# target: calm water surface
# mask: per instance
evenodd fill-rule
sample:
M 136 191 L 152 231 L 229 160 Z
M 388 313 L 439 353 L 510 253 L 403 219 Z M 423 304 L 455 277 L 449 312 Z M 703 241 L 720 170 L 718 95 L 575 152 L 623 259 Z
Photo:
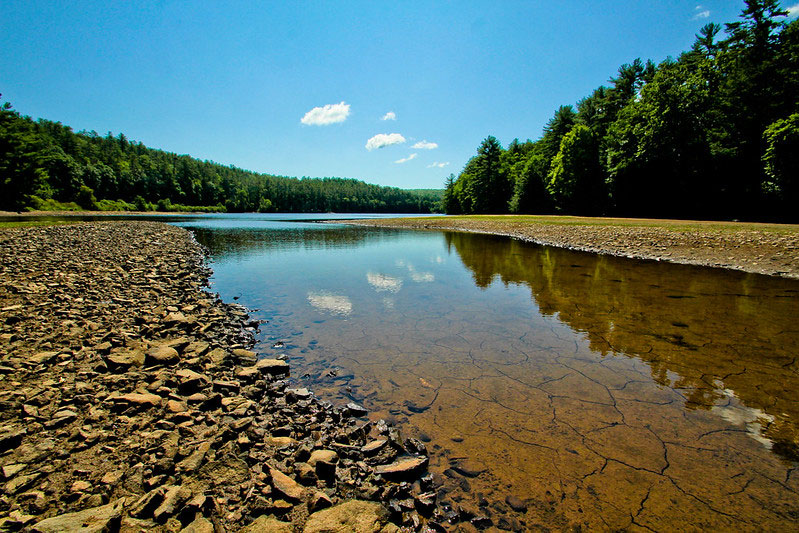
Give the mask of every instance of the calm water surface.
M 356 400 L 371 410 L 370 418 L 394 421 L 406 435 L 429 440 L 431 470 L 445 479 L 448 500 L 476 508 L 482 496 L 495 516 L 511 515 L 526 527 L 652 530 L 788 530 L 799 522 L 797 421 L 799 417 L 799 282 L 702 268 L 618 259 L 530 245 L 505 238 L 455 233 L 388 230 L 280 221 L 217 218 L 183 221 L 213 253 L 212 287 L 224 298 L 257 310 L 252 316 L 267 320 L 256 348 L 267 354 L 285 353 L 290 357 L 293 379 L 336 404 Z M 515 513 L 503 502 L 509 494 L 529 501 L 527 513 Z M 474 476 L 466 478 L 450 469 L 454 465 Z

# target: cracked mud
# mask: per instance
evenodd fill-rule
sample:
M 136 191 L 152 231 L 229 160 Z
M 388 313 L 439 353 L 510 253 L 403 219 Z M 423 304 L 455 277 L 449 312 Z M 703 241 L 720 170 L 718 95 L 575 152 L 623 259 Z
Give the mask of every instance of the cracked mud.
M 797 281 L 682 265 L 655 264 L 536 246 L 499 237 L 456 233 L 412 235 L 351 228 L 329 230 L 312 245 L 289 245 L 298 263 L 316 260 L 317 268 L 296 275 L 290 254 L 272 254 L 254 239 L 226 246 L 239 277 L 227 279 L 225 253 L 219 254 L 216 284 L 223 294 L 242 292 L 246 305 L 263 309 L 253 315 L 270 320 L 282 337 L 259 339 L 264 350 L 279 341 L 303 380 L 322 398 L 362 401 L 373 417 L 397 421 L 407 431 L 433 444 L 429 468 L 446 482 L 442 501 L 456 515 L 481 517 L 502 529 L 567 528 L 651 530 L 785 530 L 799 522 L 799 481 L 795 472 L 799 455 L 799 399 L 799 329 L 794 316 L 799 306 Z M 270 278 L 283 275 L 254 294 L 254 277 Z M 200 233 L 197 238 L 208 244 L 214 237 Z

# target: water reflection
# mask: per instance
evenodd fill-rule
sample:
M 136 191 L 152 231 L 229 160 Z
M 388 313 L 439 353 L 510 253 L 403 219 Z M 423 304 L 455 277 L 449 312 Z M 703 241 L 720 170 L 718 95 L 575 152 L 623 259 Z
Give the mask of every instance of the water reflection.
M 794 324 L 799 284 L 792 281 L 699 268 L 624 260 L 554 249 L 484 235 L 369 230 L 358 228 L 288 226 L 271 230 L 249 231 L 206 228 L 197 232 L 198 240 L 213 250 L 215 291 L 257 310 L 254 317 L 270 321 L 256 346 L 267 354 L 277 347 L 289 357 L 294 378 L 332 402 L 358 401 L 370 409 L 372 418 L 384 418 L 401 426 L 405 434 L 430 441 L 432 471 L 444 481 L 443 500 L 490 512 L 496 522 L 524 529 L 636 529 L 671 530 L 788 529 L 799 517 L 799 480 L 796 475 L 799 329 Z M 525 500 L 527 512 L 513 511 L 504 500 L 509 495 Z
M 553 315 L 576 331 L 585 334 L 592 351 L 604 354 L 622 354 L 636 357 L 650 364 L 652 378 L 659 384 L 681 391 L 688 409 L 706 409 L 749 431 L 756 439 L 792 461 L 799 458 L 798 406 L 792 391 L 799 391 L 796 357 L 799 352 L 799 338 L 793 315 L 799 310 L 797 282 L 746 274 L 678 265 L 664 265 L 653 262 L 624 261 L 604 256 L 561 251 L 502 238 L 446 233 L 447 248 L 455 250 L 463 263 L 473 272 L 476 285 L 486 288 L 496 279 L 505 284 L 522 284 L 529 287 L 542 315 Z

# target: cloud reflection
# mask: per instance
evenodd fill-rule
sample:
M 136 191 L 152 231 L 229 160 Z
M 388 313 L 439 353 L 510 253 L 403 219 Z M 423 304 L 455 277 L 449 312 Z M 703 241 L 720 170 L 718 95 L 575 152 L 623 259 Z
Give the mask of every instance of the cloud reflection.
M 352 301 L 346 296 L 333 294 L 325 291 L 309 292 L 307 298 L 310 304 L 317 309 L 337 315 L 348 316 L 352 311 Z
M 371 272 L 367 272 L 367 282 L 378 292 L 387 292 L 396 293 L 402 288 L 402 279 L 389 276 L 382 274 Z

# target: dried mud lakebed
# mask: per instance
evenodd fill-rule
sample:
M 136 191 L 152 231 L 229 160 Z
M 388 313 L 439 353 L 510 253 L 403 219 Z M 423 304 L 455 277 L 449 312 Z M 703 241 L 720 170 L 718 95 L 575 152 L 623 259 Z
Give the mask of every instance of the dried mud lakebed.
M 258 359 L 250 349 L 257 326 L 241 306 L 225 304 L 203 290 L 208 274 L 200 248 L 186 230 L 153 222 L 113 222 L 1 230 L 0 235 L 0 470 L 3 479 L 0 500 L 0 526 L 3 530 L 58 531 L 330 531 L 335 530 L 394 531 L 403 522 L 413 527 L 438 514 L 432 476 L 424 474 L 428 459 L 422 442 L 402 439 L 395 428 L 365 420 L 366 410 L 353 403 L 334 405 L 316 399 L 307 389 L 286 387 L 289 365 L 280 358 Z

